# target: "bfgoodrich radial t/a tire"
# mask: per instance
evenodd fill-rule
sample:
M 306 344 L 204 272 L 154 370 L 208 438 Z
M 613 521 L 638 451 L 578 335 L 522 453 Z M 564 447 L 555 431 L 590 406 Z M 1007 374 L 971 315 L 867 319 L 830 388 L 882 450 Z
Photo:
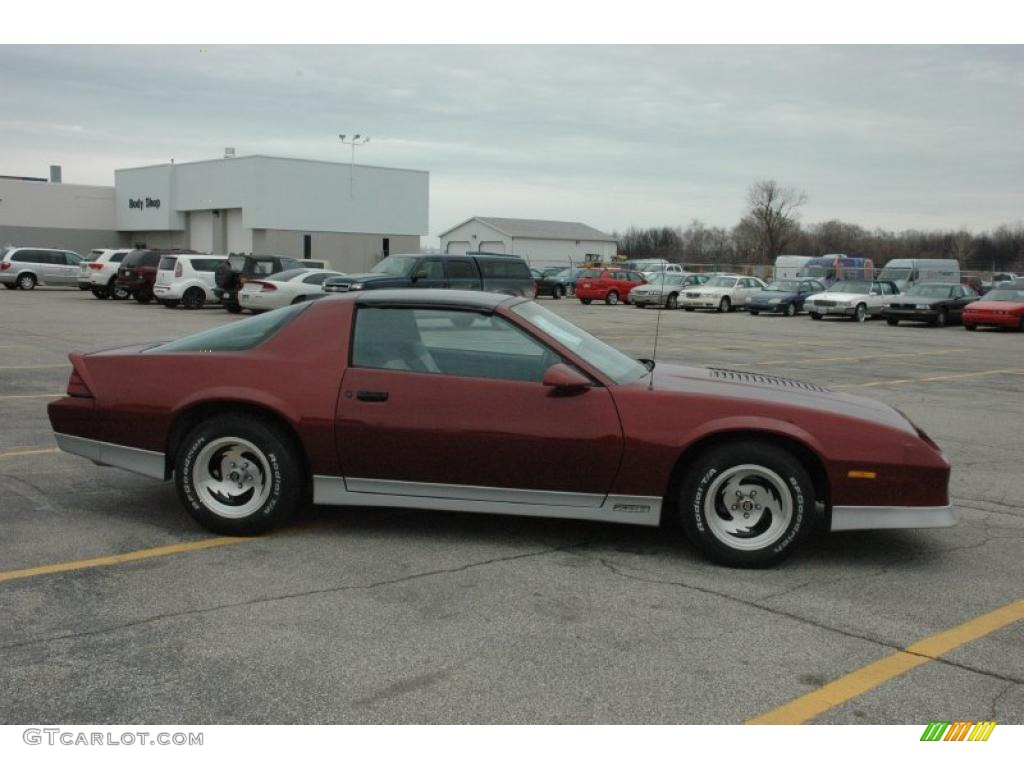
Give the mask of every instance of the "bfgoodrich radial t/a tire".
M 789 555 L 811 528 L 815 502 L 814 488 L 806 469 L 786 450 L 769 443 L 744 440 L 719 444 L 693 462 L 680 485 L 678 507 L 682 525 L 688 537 L 698 549 L 710 559 L 731 567 L 760 568 L 772 565 Z
M 289 517 L 300 502 L 304 485 L 303 471 L 291 439 L 278 428 L 268 422 L 232 414 L 228 414 L 207 420 L 192 430 L 181 444 L 176 460 L 175 481 L 180 500 L 195 519 L 210 530 L 227 535 L 254 535 L 277 526 Z

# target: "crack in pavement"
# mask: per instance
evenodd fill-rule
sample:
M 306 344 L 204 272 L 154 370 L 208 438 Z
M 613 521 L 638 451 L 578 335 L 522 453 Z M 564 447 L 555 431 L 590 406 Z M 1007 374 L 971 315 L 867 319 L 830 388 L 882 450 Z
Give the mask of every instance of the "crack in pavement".
M 857 639 L 876 644 L 894 651 L 918 657 L 1013 684 L 1024 684 L 1024 680 L 947 659 L 912 651 L 881 638 L 831 626 L 807 617 L 710 589 L 685 583 L 638 576 L 625 573 L 607 559 L 599 557 L 597 559 L 607 570 L 623 578 L 644 582 L 678 587 L 699 592 L 711 596 L 724 599 L 780 617 L 789 619 L 852 639 Z
M 586 542 L 572 544 L 474 562 L 451 568 L 422 572 L 366 584 L 345 585 L 277 595 L 263 596 L 247 600 L 152 616 L 122 624 L 85 631 L 47 637 L 40 637 L 0 646 L 3 650 L 20 648 L 37 644 L 93 636 L 153 623 L 164 620 L 204 614 L 234 608 L 263 604 L 296 598 L 358 590 L 370 590 L 385 586 L 390 586 L 433 576 L 457 573 L 498 563 L 520 560 L 564 551 L 587 544 Z

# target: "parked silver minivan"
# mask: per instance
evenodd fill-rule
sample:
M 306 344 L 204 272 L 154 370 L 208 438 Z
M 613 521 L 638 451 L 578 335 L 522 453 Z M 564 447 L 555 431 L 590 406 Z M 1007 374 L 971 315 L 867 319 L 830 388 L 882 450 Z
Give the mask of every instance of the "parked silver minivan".
M 66 286 L 77 287 L 82 257 L 75 252 L 48 248 L 8 247 L 0 251 L 0 283 L 8 289 L 33 290 L 37 285 L 50 286 Z

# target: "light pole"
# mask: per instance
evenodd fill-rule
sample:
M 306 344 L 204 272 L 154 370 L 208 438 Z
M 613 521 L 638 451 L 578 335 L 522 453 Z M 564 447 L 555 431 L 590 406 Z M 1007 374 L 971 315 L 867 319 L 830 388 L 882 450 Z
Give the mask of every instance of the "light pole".
M 357 134 L 350 136 L 347 134 L 339 134 L 339 138 L 342 143 L 351 146 L 350 179 L 350 197 L 354 197 L 354 191 L 353 172 L 355 156 L 355 148 L 370 142 L 370 137 Z

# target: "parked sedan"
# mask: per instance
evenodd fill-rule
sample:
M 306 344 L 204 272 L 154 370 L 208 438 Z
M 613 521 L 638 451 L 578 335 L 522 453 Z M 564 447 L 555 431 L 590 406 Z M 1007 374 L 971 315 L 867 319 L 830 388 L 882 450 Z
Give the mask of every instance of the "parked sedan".
M 858 322 L 863 322 L 870 317 L 881 316 L 883 304 L 885 297 L 899 295 L 899 290 L 893 281 L 842 280 L 834 283 L 827 291 L 809 296 L 805 301 L 805 307 L 813 320 L 820 320 L 825 316 L 839 316 L 846 317 Z
M 567 291 L 565 285 L 555 277 L 562 270 L 554 270 L 550 269 L 542 271 L 531 267 L 530 272 L 534 280 L 536 287 L 536 297 L 549 296 L 557 300 L 566 295 Z
M 923 322 L 936 326 L 943 327 L 952 322 L 960 322 L 964 307 L 978 299 L 978 294 L 966 285 L 943 283 L 919 283 L 909 288 L 906 293 L 885 300 L 883 304 L 882 315 L 890 326 L 897 326 L 901 320 Z
M 771 313 L 782 313 L 791 317 L 803 310 L 807 296 L 826 291 L 825 286 L 817 280 L 802 279 L 784 279 L 774 281 L 766 287 L 764 291 L 753 295 L 748 302 L 747 306 L 751 315 L 757 315 L 762 312 Z
M 315 269 L 292 269 L 259 279 L 249 278 L 238 293 L 238 301 L 243 310 L 248 310 L 257 313 L 307 301 L 324 295 L 323 284 L 328 278 L 343 276 L 340 272 Z
M 661 306 L 667 309 L 677 309 L 679 294 L 684 291 L 687 285 L 687 279 L 696 276 L 677 273 L 655 273 L 652 282 L 635 287 L 630 293 L 630 301 L 639 308 L 644 308 L 650 305 Z
M 583 304 L 589 304 L 596 299 L 611 305 L 629 301 L 629 296 L 632 289 L 644 283 L 644 279 L 640 273 L 632 270 L 616 269 L 593 268 L 585 270 L 578 279 L 575 294 Z
M 284 523 L 307 497 L 317 504 L 408 508 L 583 519 L 654 526 L 672 517 L 706 556 L 730 566 L 762 567 L 783 559 L 817 526 L 838 530 L 950 526 L 956 522 L 947 496 L 950 466 L 935 443 L 901 413 L 882 403 L 795 380 L 729 370 L 693 368 L 633 360 L 531 300 L 483 292 L 417 289 L 355 292 L 298 304 L 160 345 L 145 344 L 72 355 L 68 395 L 47 406 L 58 445 L 67 452 L 175 484 L 182 504 L 202 525 L 226 535 L 251 535 Z
M 969 304 L 963 310 L 962 321 L 965 329 L 972 332 L 979 326 L 992 326 L 1014 328 L 1024 332 L 1024 280 L 1019 279 L 1010 284 L 1003 283 L 989 291 L 979 300 Z
M 739 307 L 744 307 L 752 296 L 764 290 L 767 285 L 758 278 L 735 275 L 715 275 L 701 286 L 689 289 L 679 297 L 678 305 L 688 312 L 697 309 L 713 309 L 719 312 L 730 312 Z

